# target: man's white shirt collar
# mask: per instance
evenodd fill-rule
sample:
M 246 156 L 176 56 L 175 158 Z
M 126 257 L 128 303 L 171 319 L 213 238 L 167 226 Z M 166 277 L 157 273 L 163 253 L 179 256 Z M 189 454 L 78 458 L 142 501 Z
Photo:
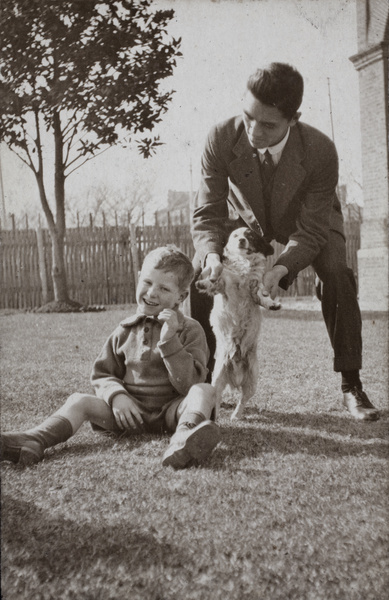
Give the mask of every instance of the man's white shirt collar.
M 268 150 L 273 157 L 273 161 L 277 164 L 281 156 L 281 154 L 288 140 L 290 133 L 290 127 L 289 127 L 283 139 L 275 145 L 270 147 L 262 148 L 258 148 L 257 151 L 263 161 L 264 154 Z
M 263 154 L 268 150 L 271 155 L 273 155 L 277 154 L 283 150 L 288 140 L 290 132 L 290 127 L 289 127 L 283 139 L 275 145 L 270 147 L 260 148 L 257 149 L 259 153 Z

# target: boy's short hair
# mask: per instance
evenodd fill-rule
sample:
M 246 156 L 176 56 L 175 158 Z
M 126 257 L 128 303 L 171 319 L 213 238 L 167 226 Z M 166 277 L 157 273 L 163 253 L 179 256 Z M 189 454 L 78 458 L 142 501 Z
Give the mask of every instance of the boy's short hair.
M 168 272 L 172 272 L 176 274 L 178 283 L 178 287 L 182 290 L 187 290 L 194 278 L 194 269 L 191 261 L 188 256 L 183 253 L 179 248 L 172 244 L 170 244 L 163 247 L 156 248 L 148 253 L 144 259 L 144 263 L 152 264 L 153 268 L 162 270 Z
M 293 66 L 283 63 L 273 62 L 265 68 L 259 69 L 250 76 L 247 83 L 247 88 L 254 96 L 258 100 L 264 104 L 274 106 L 289 120 L 293 118 L 301 104 L 303 96 L 304 84 L 302 76 Z

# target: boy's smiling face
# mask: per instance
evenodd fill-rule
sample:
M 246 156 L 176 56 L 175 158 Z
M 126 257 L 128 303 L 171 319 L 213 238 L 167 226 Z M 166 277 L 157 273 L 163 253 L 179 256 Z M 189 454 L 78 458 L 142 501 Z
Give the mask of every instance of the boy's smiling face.
M 142 267 L 136 292 L 136 299 L 139 311 L 148 316 L 157 316 L 163 309 L 175 309 L 183 301 L 187 294 L 183 290 L 179 288 L 177 277 L 175 273 L 154 268 L 152 264 L 147 264 L 147 260 Z

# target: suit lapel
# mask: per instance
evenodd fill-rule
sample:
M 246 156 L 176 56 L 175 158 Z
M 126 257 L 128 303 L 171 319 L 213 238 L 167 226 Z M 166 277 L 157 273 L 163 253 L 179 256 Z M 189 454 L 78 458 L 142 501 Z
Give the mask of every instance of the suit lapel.
M 262 185 L 259 168 L 259 160 L 255 150 L 249 143 L 245 130 L 243 129 L 242 133 L 233 151 L 237 158 L 230 163 L 230 168 L 232 175 L 231 182 L 232 200 L 235 207 L 239 212 L 244 220 L 249 224 L 253 220 L 253 216 L 257 219 L 264 230 L 266 225 L 265 214 L 265 210 L 262 192 Z
M 262 189 L 262 184 L 259 166 L 259 159 L 256 152 L 250 145 L 244 129 L 233 151 L 237 158 L 230 162 L 231 177 L 231 200 L 243 219 L 249 224 L 256 219 L 264 230 L 266 226 L 265 211 Z M 271 216 L 273 225 L 276 227 L 306 175 L 306 171 L 301 164 L 305 154 L 298 129 L 298 125 L 291 128 L 288 141 L 284 149 L 279 163 L 275 172 L 272 194 Z

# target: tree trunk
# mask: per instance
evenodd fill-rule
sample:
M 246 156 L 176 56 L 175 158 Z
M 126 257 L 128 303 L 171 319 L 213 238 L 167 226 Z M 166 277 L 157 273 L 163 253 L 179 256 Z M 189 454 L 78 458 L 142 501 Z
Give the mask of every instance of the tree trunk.
M 65 214 L 65 181 L 63 159 L 63 139 L 59 114 L 56 111 L 53 116 L 53 123 L 55 147 L 55 191 L 56 213 L 56 226 L 50 230 L 52 242 L 52 274 L 55 300 L 59 302 L 69 302 L 64 255 L 64 240 L 66 231 Z
M 63 235 L 59 232 L 55 230 L 53 231 L 50 230 L 50 234 L 52 243 L 52 276 L 54 291 L 54 295 L 55 301 L 68 303 L 69 299 L 67 287 L 67 281 L 64 254 L 64 242 Z

